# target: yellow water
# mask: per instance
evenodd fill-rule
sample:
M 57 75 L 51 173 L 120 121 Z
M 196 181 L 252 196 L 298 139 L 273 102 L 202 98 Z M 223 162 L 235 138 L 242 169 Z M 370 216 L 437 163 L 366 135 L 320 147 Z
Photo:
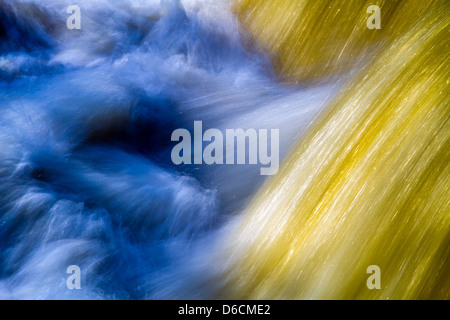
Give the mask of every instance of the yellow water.
M 274 299 L 450 299 L 450 109 L 449 88 L 450 74 L 449 41 L 450 25 L 448 1 L 324 1 L 242 0 L 236 6 L 240 20 L 259 43 L 277 55 L 280 74 L 296 81 L 312 82 L 351 71 L 355 73 L 320 118 L 315 122 L 284 163 L 279 173 L 264 186 L 246 209 L 236 226 L 229 231 L 221 256 L 224 260 L 232 263 L 223 276 L 225 281 L 224 298 Z M 365 6 L 380 2 L 383 30 L 367 30 Z M 366 268 L 375 264 L 381 269 L 381 289 L 368 290 Z M 343 61 L 351 61 L 357 57 L 371 56 L 359 71 Z
M 292 81 L 315 82 L 323 78 L 347 72 L 361 59 L 366 60 L 375 53 L 391 45 L 394 41 L 422 19 L 425 12 L 435 6 L 445 6 L 446 0 L 433 0 L 429 1 L 419 0 L 299 0 L 236 0 L 234 10 L 243 26 L 247 30 L 254 36 L 262 47 L 273 53 L 272 58 L 275 67 L 282 76 Z M 381 10 L 381 30 L 371 30 L 367 28 L 367 20 L 372 15 L 367 13 L 367 8 L 371 5 L 378 5 Z

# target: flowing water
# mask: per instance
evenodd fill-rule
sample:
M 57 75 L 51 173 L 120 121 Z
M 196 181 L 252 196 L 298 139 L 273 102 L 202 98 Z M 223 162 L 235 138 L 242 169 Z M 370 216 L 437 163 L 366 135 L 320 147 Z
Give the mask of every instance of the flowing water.
M 236 215 L 252 193 L 263 181 L 257 166 L 174 166 L 170 158 L 172 131 L 177 128 L 192 129 L 194 120 L 202 120 L 205 127 L 220 128 L 281 128 L 281 153 L 285 155 L 291 145 L 324 105 L 337 85 L 331 84 L 304 90 L 286 88 L 278 83 L 264 54 L 246 48 L 228 1 L 80 1 L 82 30 L 68 30 L 66 25 L 68 1 L 37 1 L 1 1 L 0 114 L 1 128 L 0 137 L 0 296 L 4 298 L 161 298 L 167 288 L 161 285 L 165 277 L 192 267 L 184 262 L 215 236 L 210 235 Z M 82 291 L 71 291 L 66 288 L 66 267 L 78 264 L 82 271 Z M 189 297 L 190 291 L 176 292 L 178 297 Z M 194 258 L 189 264 L 203 264 Z
M 329 3 L 313 1 L 240 1 L 244 22 L 265 45 L 278 53 L 278 69 L 290 68 L 286 75 L 298 81 L 319 83 L 330 73 L 337 74 L 350 67 L 346 61 L 364 60 L 364 65 L 340 91 L 321 117 L 302 139 L 283 165 L 283 169 L 257 195 L 236 224 L 224 237 L 225 254 L 221 253 L 220 259 L 229 265 L 222 275 L 225 297 L 268 299 L 449 299 L 450 285 L 450 97 L 449 2 L 393 1 L 379 2 L 384 23 L 376 39 L 354 13 L 355 8 L 365 9 L 373 1 L 334 1 Z M 381 290 L 369 290 L 366 285 L 368 266 L 377 265 L 381 271 Z M 277 33 L 261 24 L 261 20 L 275 21 L 288 11 L 298 13 L 289 17 L 296 20 L 277 29 Z M 346 18 L 340 31 L 344 37 L 338 37 L 333 30 L 341 14 Z M 324 27 L 310 30 L 312 20 Z M 313 32 L 316 37 L 306 38 L 302 32 Z M 314 42 L 318 39 L 329 46 L 317 46 Z M 254 11 L 244 11 L 253 5 Z
M 450 199 L 449 194 L 449 96 L 448 4 L 443 1 L 386 1 L 376 1 L 386 13 L 386 28 L 376 36 L 366 30 L 365 2 L 270 1 L 184 0 L 77 0 L 81 13 L 81 30 L 70 30 L 65 26 L 71 1 L 0 0 L 0 299 L 74 299 L 311 298 L 449 298 Z M 287 160 L 272 179 L 259 175 L 259 165 L 174 165 L 171 160 L 171 133 L 179 127 L 192 131 L 195 120 L 201 120 L 205 129 L 272 128 L 280 129 L 280 157 Z M 384 290 L 369 291 L 365 286 L 367 265 L 381 266 Z M 82 272 L 82 290 L 67 290 L 68 265 L 79 265 Z

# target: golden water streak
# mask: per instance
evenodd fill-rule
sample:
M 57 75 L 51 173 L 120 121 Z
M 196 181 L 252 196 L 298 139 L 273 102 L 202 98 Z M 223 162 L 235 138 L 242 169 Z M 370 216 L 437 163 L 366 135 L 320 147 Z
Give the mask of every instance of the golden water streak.
M 450 26 L 448 2 L 435 2 L 419 19 L 391 24 L 410 26 L 409 30 L 398 31 L 384 49 L 379 51 L 363 71 L 354 76 L 285 162 L 282 168 L 259 193 L 246 210 L 236 228 L 230 231 L 222 257 L 233 264 L 224 275 L 225 283 L 224 297 L 260 299 L 399 299 L 450 298 L 450 159 L 449 38 Z M 352 19 L 325 21 L 311 1 L 264 1 L 239 1 L 254 10 L 246 13 L 251 24 L 266 21 L 269 35 L 279 29 L 280 46 L 272 46 L 294 70 L 290 76 L 300 75 L 298 79 L 315 77 L 315 71 L 324 62 L 328 73 L 339 67 L 334 53 L 322 58 L 320 49 L 315 53 L 301 52 L 298 61 L 290 62 L 292 50 L 295 59 L 297 47 L 311 48 L 307 41 L 315 42 L 314 35 L 305 37 L 312 24 L 322 38 L 340 23 L 349 23 L 341 30 L 350 30 L 355 26 Z M 366 268 L 377 264 L 381 269 L 381 290 L 368 290 Z M 330 52 L 347 52 L 346 48 L 333 48 L 342 45 L 341 39 L 326 39 Z M 304 56 L 319 64 L 302 71 Z M 346 3 L 355 5 L 355 1 L 329 1 L 331 7 Z M 395 1 L 397 8 L 407 3 L 422 6 L 417 1 Z M 258 34 L 260 41 L 265 42 L 268 36 Z M 300 11 L 292 10 L 294 2 Z
M 236 0 L 234 9 L 245 29 L 249 31 L 263 47 L 274 54 L 272 58 L 275 68 L 286 78 L 292 81 L 313 82 L 319 81 L 325 77 L 333 76 L 347 72 L 362 59 L 367 60 L 376 51 L 383 50 L 420 20 L 428 9 L 437 5 L 444 5 L 445 0 L 433 0 L 429 1 L 417 0 L 297 0 Z M 372 15 L 367 13 L 367 8 L 371 5 L 378 5 L 381 10 L 381 30 L 371 30 L 367 28 L 367 19 Z

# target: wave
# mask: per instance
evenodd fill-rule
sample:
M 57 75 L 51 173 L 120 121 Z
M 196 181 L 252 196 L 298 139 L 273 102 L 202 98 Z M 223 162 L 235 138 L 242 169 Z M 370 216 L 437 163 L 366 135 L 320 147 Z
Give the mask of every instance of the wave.
M 188 298 L 195 294 L 193 290 L 178 285 L 186 273 L 205 264 L 200 257 L 218 237 L 223 227 L 230 223 L 264 181 L 257 166 L 174 166 L 170 160 L 170 134 L 176 127 L 192 130 L 193 120 L 202 120 L 206 128 L 280 128 L 281 152 L 283 158 L 342 83 L 335 81 L 312 88 L 287 87 L 279 82 L 265 53 L 247 44 L 248 35 L 241 29 L 228 1 L 102 1 L 78 1 L 82 19 L 81 30 L 68 30 L 66 25 L 68 1 L 2 0 L 0 4 L 0 124 L 0 297 L 10 299 L 103 299 Z M 70 265 L 79 265 L 82 272 L 82 290 L 68 290 L 66 268 Z M 201 286 L 206 277 L 191 280 Z

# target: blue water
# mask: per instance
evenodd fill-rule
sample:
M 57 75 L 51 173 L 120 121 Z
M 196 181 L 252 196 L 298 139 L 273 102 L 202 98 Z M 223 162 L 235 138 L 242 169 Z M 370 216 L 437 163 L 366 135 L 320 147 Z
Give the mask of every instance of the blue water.
M 223 267 L 212 258 L 220 252 L 221 231 L 241 213 L 243 207 L 266 178 L 259 175 L 260 166 L 174 166 L 170 160 L 172 131 L 177 128 L 193 129 L 193 121 L 201 119 L 205 128 L 275 128 L 280 129 L 281 158 L 285 155 L 337 89 L 337 84 L 308 88 L 283 85 L 273 72 L 266 53 L 256 46 L 250 46 L 246 32 L 240 29 L 227 0 L 147 1 L 132 0 L 120 1 L 90 0 L 76 1 L 81 8 L 82 30 L 68 30 L 66 9 L 73 1 L 0 0 L 0 299 L 167 299 L 214 298 L 220 288 L 219 269 Z M 82 273 L 82 290 L 68 290 L 66 268 L 70 265 L 79 265 Z

